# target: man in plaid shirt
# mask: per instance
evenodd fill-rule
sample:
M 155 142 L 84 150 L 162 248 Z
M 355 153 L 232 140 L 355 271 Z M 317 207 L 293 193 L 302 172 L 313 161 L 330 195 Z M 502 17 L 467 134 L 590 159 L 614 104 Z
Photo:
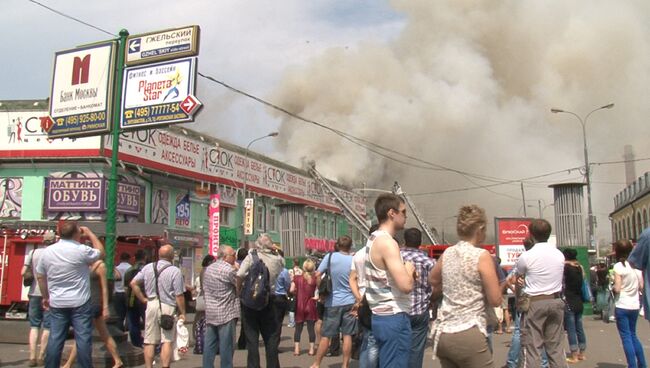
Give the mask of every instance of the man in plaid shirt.
M 409 315 L 412 332 L 412 342 L 408 365 L 407 367 L 422 367 L 423 363 L 424 350 L 429 329 L 429 311 L 432 289 L 428 281 L 429 272 L 434 268 L 435 261 L 427 256 L 427 254 L 419 249 L 422 237 L 420 229 L 414 228 L 408 228 L 404 233 L 405 247 L 400 250 L 404 262 L 411 262 L 415 267 L 417 277 L 414 288 L 411 294 L 411 311 Z

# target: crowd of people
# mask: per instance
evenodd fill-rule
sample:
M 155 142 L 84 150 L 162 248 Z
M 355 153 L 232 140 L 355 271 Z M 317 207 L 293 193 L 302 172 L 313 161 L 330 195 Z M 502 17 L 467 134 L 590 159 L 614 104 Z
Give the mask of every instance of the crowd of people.
M 293 355 L 304 354 L 302 331 L 306 325 L 308 341 L 306 353 L 314 358 L 311 368 L 320 367 L 325 356 L 342 354 L 342 368 L 348 367 L 354 355 L 362 368 L 389 367 L 423 367 L 428 337 L 432 340 L 433 354 L 443 368 L 494 367 L 492 333 L 512 332 L 506 367 L 560 367 L 586 360 L 587 340 L 582 321 L 583 305 L 593 297 L 574 248 L 561 251 L 548 242 L 552 229 L 545 219 L 532 219 L 524 251 L 507 273 L 496 258 L 483 248 L 487 232 L 486 211 L 475 205 L 462 206 L 456 216 L 458 243 L 446 249 L 436 262 L 419 249 L 423 238 L 418 228 L 406 228 L 406 205 L 398 195 L 381 194 L 374 203 L 378 223 L 371 228 L 366 244 L 354 253 L 352 239 L 344 235 L 337 240 L 335 249 L 320 260 L 294 258 L 292 268 L 286 269 L 284 255 L 267 234 L 261 234 L 249 250 L 220 246 L 216 254 L 204 257 L 195 285 L 194 354 L 202 354 L 203 368 L 213 367 L 218 354 L 220 367 L 232 367 L 235 349 L 247 349 L 247 367 L 280 367 L 279 353 L 282 330 L 287 312 L 293 332 Z M 146 368 L 152 368 L 158 348 L 162 368 L 171 367 L 176 324 L 186 319 L 186 285 L 179 267 L 174 266 L 174 248 L 167 243 L 158 249 L 157 261 L 147 262 L 144 251 L 137 251 L 133 265 L 129 254 L 123 254 L 113 272 L 116 286 L 110 299 L 103 245 L 91 230 L 72 221 L 61 222 L 58 242 L 52 233 L 45 236 L 45 247 L 37 248 L 27 256 L 22 274 L 36 276 L 29 290 L 30 349 L 29 366 L 92 366 L 91 334 L 94 326 L 114 361 L 114 368 L 124 365 L 106 326 L 111 298 L 121 327 L 128 331 L 131 344 L 143 348 Z M 649 286 L 640 270 L 647 271 L 650 266 L 650 229 L 643 233 L 636 248 L 627 240 L 613 243 L 616 261 L 611 272 L 616 324 L 629 367 L 646 367 L 643 349 L 635 331 L 640 309 L 648 304 L 642 291 Z M 69 327 L 73 327 L 75 344 L 66 362 L 60 362 Z M 265 349 L 264 363 L 260 357 L 260 335 Z M 237 324 L 241 324 L 239 342 L 236 334 Z M 403 241 L 395 236 L 402 232 Z M 91 246 L 81 243 L 83 237 Z

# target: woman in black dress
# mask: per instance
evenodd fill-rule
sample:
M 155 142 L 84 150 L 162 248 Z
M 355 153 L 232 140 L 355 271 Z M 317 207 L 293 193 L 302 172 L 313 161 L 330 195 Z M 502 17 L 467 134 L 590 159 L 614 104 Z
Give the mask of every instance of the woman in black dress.
M 566 331 L 567 331 L 571 356 L 567 358 L 567 362 L 574 363 L 585 359 L 584 351 L 586 350 L 586 337 L 584 331 L 582 322 L 583 304 L 582 298 L 583 274 L 582 266 L 577 262 L 577 251 L 574 249 L 565 249 L 563 252 L 565 257 L 564 280 L 564 293 L 566 300 L 566 305 L 564 321 Z

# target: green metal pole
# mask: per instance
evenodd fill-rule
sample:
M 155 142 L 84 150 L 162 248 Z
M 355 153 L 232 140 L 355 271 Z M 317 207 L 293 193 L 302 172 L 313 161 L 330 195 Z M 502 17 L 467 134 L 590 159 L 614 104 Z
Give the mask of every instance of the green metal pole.
M 109 180 L 107 209 L 106 214 L 106 257 L 105 262 L 107 269 L 107 279 L 113 280 L 114 261 L 116 244 L 116 227 L 117 205 L 118 175 L 118 159 L 121 113 L 122 82 L 123 76 L 126 40 L 129 34 L 126 29 L 122 29 L 119 34 L 118 52 L 114 78 L 113 99 L 113 122 L 112 131 L 111 168 Z

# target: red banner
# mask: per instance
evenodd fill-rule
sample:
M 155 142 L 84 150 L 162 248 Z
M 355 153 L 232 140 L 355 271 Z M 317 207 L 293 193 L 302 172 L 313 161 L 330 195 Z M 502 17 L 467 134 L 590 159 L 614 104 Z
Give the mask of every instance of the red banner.
M 219 246 L 220 215 L 220 194 L 213 194 L 210 196 L 209 215 L 209 254 L 216 256 Z
M 524 251 L 523 242 L 529 235 L 528 227 L 532 220 L 528 218 L 512 219 L 507 219 L 495 218 L 495 223 L 498 251 L 498 255 L 501 259 L 501 266 L 513 266 L 516 262 L 522 252 Z

